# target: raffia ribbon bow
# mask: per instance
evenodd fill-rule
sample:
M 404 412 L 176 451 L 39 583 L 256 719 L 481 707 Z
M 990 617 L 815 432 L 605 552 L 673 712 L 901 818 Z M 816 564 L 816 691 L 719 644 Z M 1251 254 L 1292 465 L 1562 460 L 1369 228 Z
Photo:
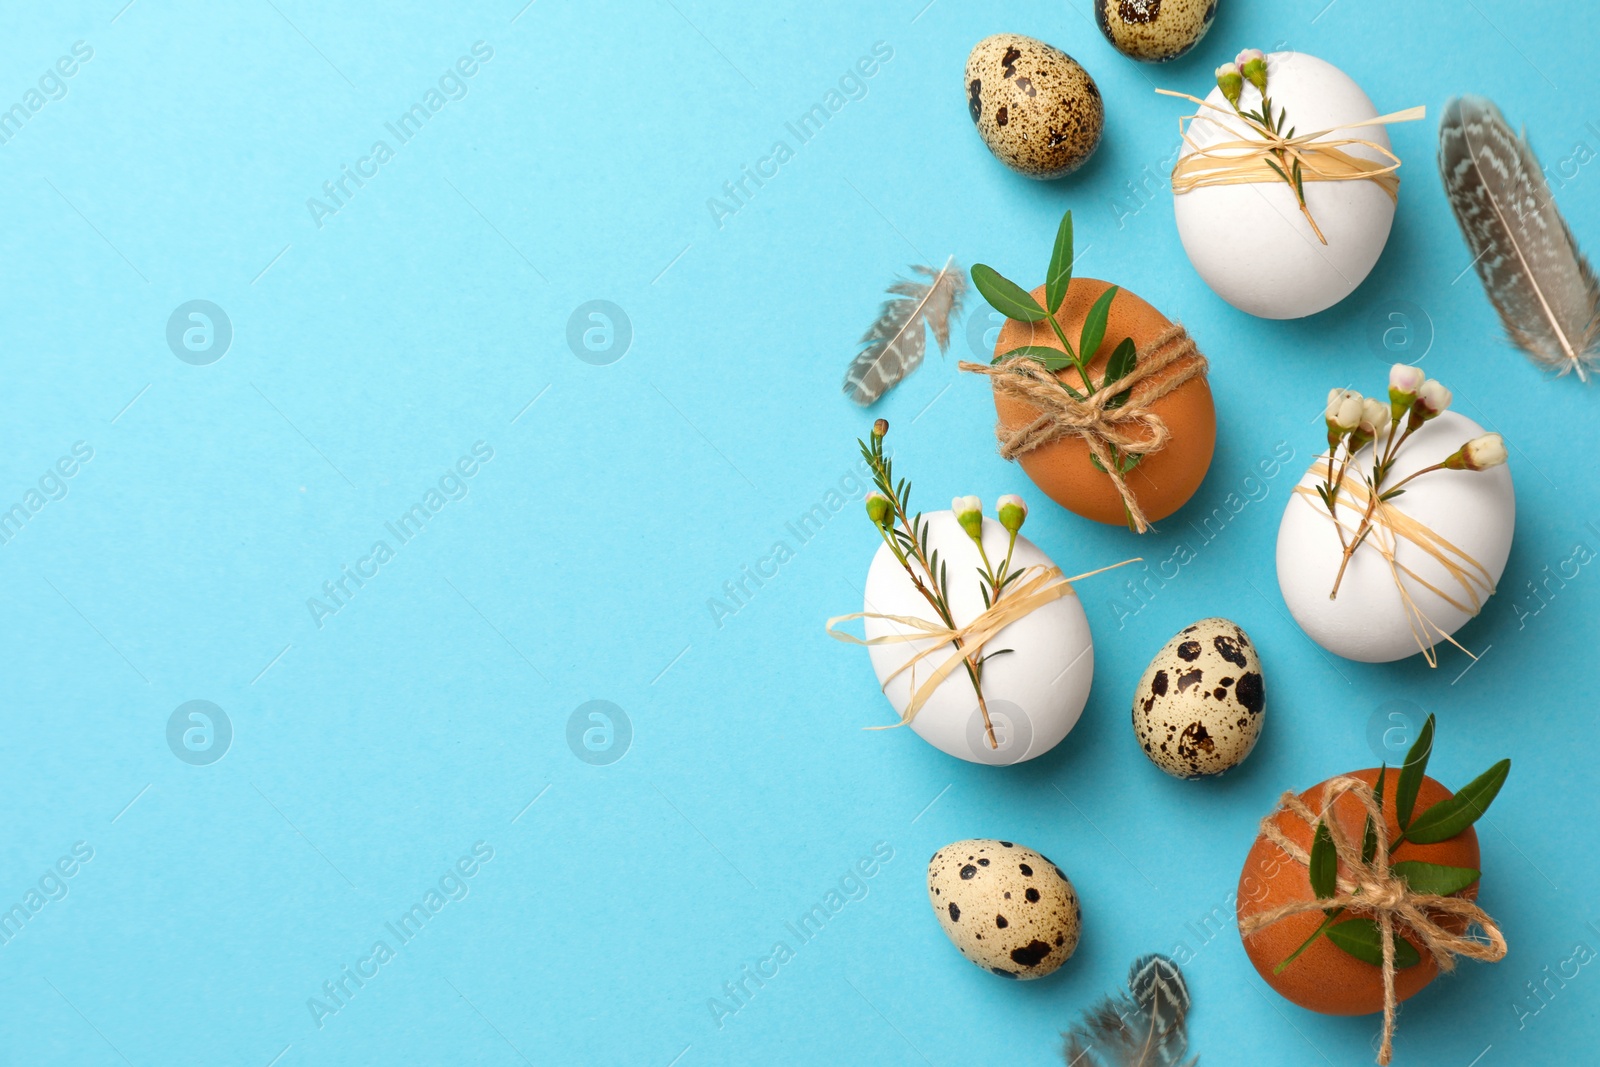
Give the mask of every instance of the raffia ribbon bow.
M 1285 136 L 1256 121 L 1186 93 L 1157 89 L 1158 93 L 1190 101 L 1215 116 L 1199 112 L 1179 119 L 1180 135 L 1191 151 L 1176 162 L 1170 179 L 1175 196 L 1200 187 L 1235 184 L 1284 182 L 1298 162 L 1302 181 L 1371 180 L 1397 202 L 1400 160 L 1389 148 L 1367 139 L 1329 136 L 1343 129 L 1384 125 L 1419 120 L 1427 115 L 1424 105 L 1309 133 Z M 1202 118 L 1234 137 L 1203 147 L 1191 138 L 1190 126 Z M 1362 146 L 1379 154 L 1386 162 L 1346 152 L 1350 146 Z M 1307 210 L 1306 218 L 1322 244 L 1328 243 Z M 1243 123 L 1243 130 L 1229 123 Z
M 996 426 L 1001 455 L 1010 460 L 1039 447 L 1070 437 L 1081 438 L 1112 480 L 1138 533 L 1146 532 L 1150 524 L 1111 453 L 1113 446 L 1121 455 L 1149 455 L 1165 447 L 1171 434 L 1163 419 L 1151 410 L 1155 402 L 1206 373 L 1209 365 L 1181 324 L 1174 324 L 1138 351 L 1132 372 L 1079 400 L 1062 388 L 1061 381 L 1034 358 L 1019 356 L 994 365 L 962 361 L 959 369 L 991 377 L 996 393 L 1039 410 L 1041 415 L 1015 431 Z M 1127 402 L 1117 407 L 1107 406 L 1114 397 L 1131 389 Z M 1157 382 L 1158 375 L 1184 360 L 1189 362 Z
M 984 646 L 1004 628 L 1050 602 L 1075 593 L 1072 583 L 1136 561 L 1129 560 L 1065 579 L 1058 567 L 1033 566 L 993 604 L 964 626 L 952 628 L 938 622 L 912 616 L 860 612 L 829 618 L 825 627 L 830 636 L 847 643 L 868 646 L 928 640 L 932 642 L 883 679 L 883 687 L 904 672 L 910 671 L 912 694 L 898 724 L 870 729 L 884 729 L 910 724 L 941 683 L 967 659 L 980 655 Z M 858 619 L 872 619 L 895 623 L 909 630 L 863 639 L 837 629 L 841 624 Z M 916 664 L 958 643 L 920 686 L 916 682 Z
M 1440 639 L 1446 640 L 1474 659 L 1478 658 L 1437 625 L 1417 604 L 1407 586 L 1406 579 L 1438 596 L 1454 608 L 1470 616 L 1477 616 L 1486 598 L 1495 592 L 1495 584 L 1487 569 L 1473 557 L 1389 501 L 1378 500 L 1371 517 L 1372 531 L 1361 546 L 1372 548 L 1383 558 L 1395 583 L 1411 630 L 1430 668 L 1438 665 L 1434 647 Z M 1455 596 L 1425 579 L 1412 568 L 1398 562 L 1396 554 L 1401 539 L 1413 544 L 1445 570 L 1459 591 Z M 1356 515 L 1364 515 L 1371 501 L 1368 486 L 1345 470 L 1336 488 L 1335 502 L 1350 507 Z M 1321 507 L 1316 510 L 1338 524 L 1352 538 L 1360 525 L 1349 525 Z M 1299 484 L 1294 493 L 1321 504 L 1314 487 Z M 1326 479 L 1332 459 L 1325 456 L 1320 478 Z M 1430 633 L 1437 633 L 1439 637 L 1429 640 Z
M 1370 916 L 1380 928 L 1383 955 L 1384 1029 L 1377 1063 L 1390 1064 L 1396 1012 L 1394 942 L 1397 927 L 1404 927 L 1419 940 L 1442 972 L 1452 971 L 1456 955 L 1491 963 L 1503 959 L 1507 950 L 1506 938 L 1489 915 L 1469 899 L 1413 892 L 1403 878 L 1392 872 L 1389 859 L 1388 826 L 1371 786 L 1357 779 L 1342 776 L 1325 783 L 1321 812 L 1314 812 L 1292 792 L 1283 793 L 1277 809 L 1262 820 L 1259 832 L 1293 860 L 1309 869 L 1310 854 L 1283 834 L 1275 819 L 1280 810 L 1301 819 L 1313 832 L 1319 820 L 1327 827 L 1337 855 L 1339 873 L 1334 897 L 1296 901 L 1240 919 L 1239 927 L 1244 938 L 1289 916 L 1341 908 L 1350 913 Z M 1352 841 L 1334 815 L 1334 803 L 1346 793 L 1357 799 L 1373 822 L 1377 843 L 1371 862 L 1364 861 L 1360 841 Z M 1462 918 L 1483 930 L 1487 942 L 1456 934 L 1440 924 L 1440 917 Z

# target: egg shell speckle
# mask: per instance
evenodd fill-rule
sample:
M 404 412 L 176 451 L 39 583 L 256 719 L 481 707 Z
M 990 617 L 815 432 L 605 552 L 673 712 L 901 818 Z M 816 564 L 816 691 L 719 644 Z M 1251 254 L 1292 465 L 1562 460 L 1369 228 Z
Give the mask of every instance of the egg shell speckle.
M 1132 714 L 1135 737 L 1146 755 L 1167 774 L 1186 779 L 1221 774 L 1242 762 L 1253 751 L 1264 721 L 1265 689 L 1259 656 L 1243 629 L 1223 618 L 1206 618 L 1187 627 L 1175 636 L 1152 659 L 1135 691 Z
M 1102 33 L 1119 52 L 1133 59 L 1150 62 L 1162 62 L 1176 59 L 1189 51 L 1205 36 L 1215 17 L 1218 0 L 1095 0 L 1096 20 Z
M 1097 148 L 1104 128 L 1104 104 L 1095 81 L 1075 59 L 1047 43 L 1021 35 L 1008 33 L 989 36 L 973 47 L 966 64 L 965 83 L 969 113 L 987 147 L 1007 166 L 1026 176 L 1042 180 L 1058 178 L 1077 170 Z
M 1081 936 L 1082 910 L 1075 889 L 1060 868 L 1036 851 L 1007 841 L 977 839 L 954 842 L 935 853 L 928 867 L 928 897 L 944 933 L 967 959 L 996 975 L 1019 980 L 1037 979 L 1053 972 L 1073 954 Z

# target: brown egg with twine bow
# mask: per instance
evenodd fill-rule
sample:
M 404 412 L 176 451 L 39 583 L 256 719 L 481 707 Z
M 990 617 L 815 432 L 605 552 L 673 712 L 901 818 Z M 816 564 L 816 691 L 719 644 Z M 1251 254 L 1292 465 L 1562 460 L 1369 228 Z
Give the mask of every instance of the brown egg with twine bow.
M 1305 1009 L 1335 1015 L 1385 1014 L 1379 1064 L 1390 1063 L 1396 1005 L 1419 992 L 1459 957 L 1494 962 L 1504 958 L 1507 944 L 1497 925 L 1477 904 L 1480 852 L 1472 824 L 1493 801 L 1510 768 L 1504 760 L 1454 794 L 1425 773 L 1435 722 L 1430 715 L 1404 767 L 1358 771 L 1326 781 L 1299 795 L 1284 793 L 1246 858 L 1237 895 L 1238 924 L 1245 950 L 1262 979 L 1278 993 Z M 1481 929 L 1481 937 L 1466 935 L 1470 925 Z M 1396 935 L 1385 945 L 1384 928 Z
M 991 364 L 961 362 L 960 369 L 991 378 L 999 420 L 996 432 L 1002 456 L 1017 460 L 1039 488 L 1068 510 L 1093 520 L 1145 532 L 1152 523 L 1173 514 L 1189 500 L 1204 479 L 1215 448 L 1215 410 L 1206 377 L 1208 363 L 1182 326 L 1171 322 L 1137 295 L 1092 278 L 1072 278 L 1072 213 L 1066 212 L 1059 225 L 1044 286 L 1028 292 L 982 263 L 971 268 L 972 282 L 990 305 L 1006 316 Z
M 1111 303 L 1103 342 L 1088 365 L 1089 377 L 1099 384 L 1118 341 L 1128 336 L 1138 348 L 1138 367 L 1147 367 L 1123 407 L 1095 413 L 1074 402 L 1051 378 L 1083 389 L 1072 366 L 1053 373 L 1038 365 L 1019 367 L 1027 376 L 1003 373 L 1004 365 L 962 365 L 993 378 L 1001 454 L 1018 461 L 1031 480 L 1056 503 L 1081 516 L 1110 525 L 1134 525 L 1115 480 L 1095 460 L 1090 441 L 1111 442 L 1125 453 L 1151 449 L 1122 477 L 1147 526 L 1173 514 L 1191 498 L 1204 479 L 1214 452 L 1216 428 L 1214 404 L 1205 375 L 1207 363 L 1183 330 L 1134 293 L 1119 288 Z M 1108 282 L 1080 277 L 1071 282 L 1055 319 L 1070 338 L 1078 338 L 1093 303 L 1111 287 Z M 1049 325 L 1008 320 L 1001 329 L 996 357 L 1025 345 L 1063 350 Z M 1046 291 L 1042 286 L 1031 295 L 1042 302 Z

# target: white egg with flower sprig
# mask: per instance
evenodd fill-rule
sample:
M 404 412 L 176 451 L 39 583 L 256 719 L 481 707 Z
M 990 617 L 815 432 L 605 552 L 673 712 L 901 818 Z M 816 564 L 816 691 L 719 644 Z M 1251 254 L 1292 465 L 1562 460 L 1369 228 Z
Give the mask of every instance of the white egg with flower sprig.
M 1024 501 L 1010 494 L 998 500 L 995 519 L 984 518 L 978 497 L 956 497 L 950 510 L 923 514 L 912 511 L 907 481 L 896 478 L 881 445 L 889 425 L 880 419 L 862 449 L 877 488 L 866 499 L 866 513 L 881 542 L 868 571 L 862 611 L 828 620 L 827 631 L 838 640 L 867 647 L 879 685 L 903 724 L 944 753 L 973 763 L 1008 765 L 1036 758 L 1058 745 L 1076 724 L 1086 704 L 1094 673 L 1093 641 L 1086 615 L 1072 583 L 1091 574 L 1066 578 L 1049 557 L 1019 533 L 1028 513 Z M 841 627 L 862 619 L 865 637 L 857 637 Z
M 952 671 L 932 692 L 908 724 L 915 733 L 945 753 L 970 762 L 1009 765 L 1038 757 L 1058 745 L 1076 724 L 1086 704 L 1094 673 L 1093 639 L 1081 600 L 1071 592 L 1040 606 L 1005 626 L 985 645 L 981 681 L 984 708 L 980 710 L 977 690 L 963 666 Z M 886 616 L 912 617 L 936 624 L 942 621 L 887 545 L 879 548 L 869 569 L 865 592 L 866 638 L 916 634 L 916 628 Z M 948 605 L 956 627 L 967 627 L 986 610 L 978 577 L 983 557 L 950 510 L 927 514 L 929 552 L 938 551 L 940 564 L 948 570 Z M 875 675 L 895 712 L 903 718 L 915 692 L 956 650 L 949 642 L 929 639 L 871 645 L 869 651 Z M 1013 566 L 1040 575 L 1056 568 L 1048 556 L 1019 534 L 1012 558 Z M 983 549 L 997 565 L 1007 552 L 1008 534 L 997 521 L 983 520 Z M 928 650 L 932 652 L 913 666 L 907 666 L 913 657 Z M 994 730 L 992 744 L 984 722 L 985 711 Z M 914 562 L 919 578 L 926 573 Z
M 1397 164 L 1385 126 L 1372 120 L 1403 121 L 1422 117 L 1421 108 L 1382 117 L 1360 85 L 1332 64 L 1304 53 L 1247 51 L 1217 71 L 1219 85 L 1209 93 L 1188 125 L 1173 176 L 1175 220 L 1184 249 L 1203 281 L 1224 300 L 1249 314 L 1272 319 L 1300 318 L 1324 310 L 1348 296 L 1371 271 L 1387 242 L 1397 205 Z M 1271 108 L 1263 107 L 1263 91 L 1254 82 L 1264 83 Z M 1266 148 L 1291 142 L 1281 154 Z
M 1436 665 L 1440 642 L 1455 643 L 1453 635 L 1481 610 L 1504 572 L 1515 526 L 1515 499 L 1503 441 L 1463 415 L 1447 409 L 1451 394 L 1435 381 L 1419 382 L 1420 373 L 1403 365 L 1395 369 L 1399 398 L 1416 397 L 1391 425 L 1392 404 L 1336 389 L 1330 396 L 1326 419 L 1337 444 L 1316 460 L 1291 495 L 1280 524 L 1276 553 L 1277 578 L 1287 607 L 1304 632 L 1323 648 L 1349 660 L 1385 663 L 1421 653 Z M 1374 505 L 1370 489 L 1376 461 L 1390 454 Z

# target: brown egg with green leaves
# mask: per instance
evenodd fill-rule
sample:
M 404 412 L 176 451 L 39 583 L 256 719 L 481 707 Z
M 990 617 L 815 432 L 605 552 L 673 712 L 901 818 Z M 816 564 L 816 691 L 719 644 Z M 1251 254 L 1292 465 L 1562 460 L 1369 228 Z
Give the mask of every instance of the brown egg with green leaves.
M 1335 1015 L 1366 1015 L 1384 1010 L 1382 947 L 1375 911 L 1362 905 L 1362 896 L 1397 907 L 1408 893 L 1416 898 L 1417 913 L 1436 926 L 1436 935 L 1461 937 L 1472 923 L 1482 926 L 1487 914 L 1468 916 L 1460 906 L 1430 903 L 1429 896 L 1471 902 L 1478 898 L 1481 859 L 1478 837 L 1472 825 L 1493 800 L 1509 771 L 1509 760 L 1500 761 L 1455 794 L 1425 773 L 1435 721 L 1430 717 L 1404 768 L 1369 768 L 1326 781 L 1299 795 L 1298 800 L 1316 818 L 1311 822 L 1284 807 L 1276 811 L 1246 857 L 1238 888 L 1237 913 L 1245 952 L 1264 981 L 1283 997 L 1308 1010 Z M 1440 969 L 1423 936 L 1401 917 L 1395 917 L 1394 990 L 1396 1002 L 1411 998 L 1434 980 Z M 1379 840 L 1358 790 L 1349 791 L 1348 778 L 1375 792 L 1385 821 L 1389 877 L 1382 882 L 1373 874 Z M 1340 854 L 1329 833 L 1319 829 L 1324 811 L 1342 833 L 1351 854 Z M 1486 948 L 1472 950 L 1491 962 L 1504 954 L 1504 941 Z M 1349 894 L 1359 888 L 1348 906 L 1326 907 L 1318 902 Z M 1254 929 L 1253 918 L 1283 915 Z
M 992 307 L 1005 315 L 990 367 L 962 366 L 991 377 L 998 419 L 997 434 L 1003 455 L 1015 458 L 1035 484 L 1062 507 L 1098 522 L 1126 526 L 1139 532 L 1177 512 L 1197 492 L 1209 468 L 1217 438 L 1215 408 L 1207 380 L 1208 363 L 1186 331 L 1136 294 L 1099 279 L 1072 277 L 1072 212 L 1061 219 L 1044 284 L 1030 292 L 981 262 L 971 269 L 972 282 Z M 1037 372 L 1029 384 L 1005 368 L 1010 360 L 1032 361 L 1055 377 L 1041 397 Z M 1100 396 L 1096 410 L 1064 411 L 1062 395 L 1078 400 Z M 1107 388 L 1131 375 L 1138 380 L 1120 393 Z M 1100 425 L 1104 434 L 1077 431 L 1071 427 Z M 1123 487 L 1109 471 L 1116 468 Z M 1140 509 L 1135 516 L 1128 498 Z

